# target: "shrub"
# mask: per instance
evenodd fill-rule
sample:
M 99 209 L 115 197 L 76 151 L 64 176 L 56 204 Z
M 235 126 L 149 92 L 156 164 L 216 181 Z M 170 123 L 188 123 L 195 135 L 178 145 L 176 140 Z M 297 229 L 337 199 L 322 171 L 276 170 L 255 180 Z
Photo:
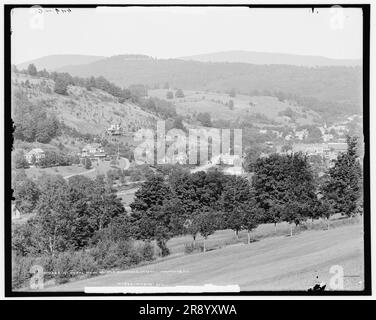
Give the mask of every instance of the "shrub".
M 141 252 L 143 260 L 148 261 L 152 261 L 154 258 L 154 249 L 153 245 L 149 242 L 145 242 L 141 248 Z
M 33 264 L 34 259 L 27 257 L 23 257 L 17 256 L 13 259 L 12 264 L 12 287 L 14 288 L 18 288 L 26 286 L 28 280 L 30 279 L 31 275 L 30 270 L 34 263 Z
M 94 257 L 87 252 L 83 251 L 79 251 L 77 252 L 64 252 L 56 256 L 44 255 L 39 257 L 29 256 L 22 257 L 20 256 L 15 256 L 12 265 L 12 287 L 15 288 L 25 287 L 29 285 L 29 282 L 32 275 L 30 272 L 32 267 L 38 265 L 42 267 L 44 272 L 43 279 L 45 281 L 53 279 L 59 284 L 67 282 L 72 278 L 84 275 L 91 275 L 99 273 L 98 265 L 94 259 Z
M 90 169 L 91 169 L 92 164 L 90 159 L 88 158 L 86 158 L 85 163 L 85 169 L 89 170 Z
M 58 255 L 53 261 L 53 268 L 54 276 L 55 280 L 59 283 L 64 283 L 68 281 L 72 278 L 84 275 L 89 275 L 98 274 L 99 270 L 98 266 L 96 262 L 93 257 L 88 253 L 84 251 L 80 251 L 76 252 L 65 252 Z
M 74 276 L 73 273 L 75 270 L 75 261 L 72 256 L 72 254 L 68 252 L 64 252 L 57 257 L 54 263 L 54 268 L 55 278 L 58 283 L 64 283 Z
M 98 265 L 101 269 L 122 268 L 126 268 L 131 266 L 136 265 L 143 261 L 149 261 L 153 260 L 154 256 L 154 251 L 153 246 L 149 243 L 136 243 L 131 240 L 123 240 L 115 241 L 104 239 L 98 242 L 96 246 L 91 252 L 91 254 Z
M 168 91 L 166 94 L 166 98 L 169 99 L 173 99 L 174 97 L 174 95 L 172 91 Z
M 202 252 L 203 250 L 203 244 L 199 243 L 195 243 L 191 242 L 193 243 L 186 243 L 184 246 L 184 250 L 185 254 L 191 254 L 195 252 Z

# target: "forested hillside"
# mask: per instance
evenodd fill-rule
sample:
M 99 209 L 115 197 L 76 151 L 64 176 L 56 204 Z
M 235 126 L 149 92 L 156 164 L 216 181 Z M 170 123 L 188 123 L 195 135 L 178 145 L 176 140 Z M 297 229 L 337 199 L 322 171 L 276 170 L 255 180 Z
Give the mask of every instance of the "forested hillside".
M 89 64 L 66 67 L 61 70 L 76 76 L 103 76 L 121 86 L 128 86 L 132 84 L 143 84 L 153 87 L 170 87 L 195 90 L 205 90 L 227 92 L 234 88 L 240 93 L 251 94 L 275 95 L 277 92 L 297 101 L 305 106 L 326 116 L 335 116 L 339 114 L 346 114 L 359 113 L 361 109 L 362 93 L 361 89 L 362 81 L 361 67 L 318 67 L 312 68 L 287 65 L 257 65 L 242 63 L 207 63 L 174 59 L 160 60 L 142 56 L 134 56 L 120 55 L 97 61 Z

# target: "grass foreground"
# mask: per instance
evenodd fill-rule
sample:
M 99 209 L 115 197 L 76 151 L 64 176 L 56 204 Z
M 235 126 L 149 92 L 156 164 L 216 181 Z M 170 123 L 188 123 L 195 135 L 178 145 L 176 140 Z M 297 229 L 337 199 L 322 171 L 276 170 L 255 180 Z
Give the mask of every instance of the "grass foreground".
M 364 277 L 363 230 L 361 222 L 349 224 L 342 224 L 329 230 L 306 230 L 291 237 L 284 235 L 278 235 L 253 242 L 249 245 L 241 242 L 210 250 L 205 253 L 187 254 L 173 254 L 165 259 L 160 259 L 150 264 L 86 279 L 67 283 L 62 285 L 48 287 L 43 290 L 52 291 L 84 291 L 85 287 L 130 286 L 152 286 L 203 285 L 207 284 L 222 285 L 239 285 L 241 291 L 305 291 L 311 286 L 319 282 L 325 282 L 329 291 L 332 275 L 331 270 L 332 266 L 339 266 L 343 269 L 344 275 L 343 281 L 344 285 L 343 290 L 363 290 Z M 179 239 L 172 239 L 172 252 L 177 251 Z M 228 234 L 233 234 L 230 230 L 226 230 Z

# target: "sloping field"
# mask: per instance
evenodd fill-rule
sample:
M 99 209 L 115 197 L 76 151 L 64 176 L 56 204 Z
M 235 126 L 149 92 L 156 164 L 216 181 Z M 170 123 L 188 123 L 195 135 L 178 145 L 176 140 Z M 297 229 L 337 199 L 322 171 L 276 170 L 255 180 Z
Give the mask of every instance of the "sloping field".
M 286 102 L 280 102 L 277 98 L 268 96 L 252 96 L 237 94 L 236 97 L 231 97 L 227 94 L 222 93 L 184 90 L 185 98 L 175 98 L 171 100 L 175 105 L 178 113 L 183 115 L 203 112 L 207 112 L 211 114 L 212 119 L 231 120 L 235 120 L 239 118 L 249 117 L 253 117 L 257 115 L 262 115 L 268 119 L 272 119 L 282 125 L 289 125 L 289 121 L 284 117 L 279 115 L 279 112 L 283 111 L 289 108 L 301 116 L 296 120 L 300 125 L 309 124 L 313 124 L 316 119 L 320 119 L 320 116 L 315 112 L 311 110 L 304 110 L 300 107 Z M 166 94 L 168 90 L 164 89 L 157 89 L 153 90 L 149 90 L 148 94 L 162 99 L 166 99 Z M 231 111 L 227 104 L 231 99 L 234 103 L 234 107 Z M 256 117 L 253 122 L 257 123 L 258 119 Z
M 128 270 L 48 288 L 45 290 L 54 291 L 83 291 L 86 286 L 135 286 L 139 285 L 156 286 L 197 285 L 211 284 L 220 285 L 230 285 L 239 284 L 241 291 L 286 290 L 306 290 L 318 281 L 329 284 L 331 276 L 330 268 L 336 264 L 344 268 L 344 290 L 362 290 L 364 274 L 363 247 L 363 230 L 361 224 L 338 227 L 328 231 L 307 231 L 292 237 L 283 236 L 264 239 L 250 244 L 238 244 L 207 252 L 170 258 L 148 265 Z

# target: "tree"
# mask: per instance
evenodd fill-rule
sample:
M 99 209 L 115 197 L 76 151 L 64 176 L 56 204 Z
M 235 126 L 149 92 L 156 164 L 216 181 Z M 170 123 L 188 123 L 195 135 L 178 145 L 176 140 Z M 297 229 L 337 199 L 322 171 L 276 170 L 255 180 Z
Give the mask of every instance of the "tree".
M 250 235 L 251 231 L 255 229 L 258 225 L 261 220 L 262 222 L 262 218 L 264 214 L 264 210 L 258 206 L 255 200 L 252 200 L 240 206 L 239 208 L 243 213 L 244 211 L 243 218 L 243 228 L 247 230 L 247 243 L 250 244 Z
M 39 159 L 37 163 L 41 168 L 45 168 L 54 166 L 58 164 L 57 160 L 57 156 L 56 152 L 48 150 L 48 151 L 45 152 L 45 156 Z
M 173 196 L 179 201 L 180 215 L 179 214 L 181 220 L 184 225 L 185 231 L 192 235 L 194 242 L 200 227 L 200 221 L 199 214 L 206 208 L 210 208 L 216 211 L 220 211 L 220 198 L 224 188 L 225 179 L 223 174 L 216 171 L 206 173 L 202 171 L 191 174 L 186 172 L 181 172 L 177 174 L 170 181 Z
M 348 147 L 347 152 L 339 154 L 337 158 L 334 162 L 334 166 L 328 170 L 328 178 L 322 188 L 322 192 L 325 199 L 333 203 L 333 210 L 337 213 L 341 213 L 348 216 L 353 216 L 356 212 L 362 192 L 361 183 L 362 185 L 362 169 L 358 159 L 357 148 L 358 138 L 348 136 L 347 141 Z
M 205 113 L 200 113 L 197 115 L 197 119 L 202 125 L 206 127 L 210 127 L 212 126 L 211 117 L 209 113 L 207 112 L 203 112 Z
M 25 256 L 29 255 L 34 256 L 44 254 L 46 253 L 46 248 L 44 245 L 45 239 L 42 238 L 43 232 L 40 225 L 33 218 L 29 218 L 25 223 L 12 225 L 12 249 L 16 254 L 16 256 Z
M 329 200 L 324 198 L 319 201 L 317 205 L 314 209 L 315 216 L 313 216 L 317 218 L 320 217 L 325 217 L 327 222 L 327 228 L 329 231 L 330 225 L 330 219 L 331 215 L 335 213 L 334 206 L 334 204 L 332 200 Z
M 36 209 L 38 213 L 35 219 L 40 227 L 41 235 L 44 240 L 42 244 L 41 244 L 45 252 L 53 256 L 57 252 L 66 251 L 69 247 L 69 241 L 72 230 L 70 227 L 73 216 L 69 199 L 69 188 L 67 183 L 62 176 L 45 175 L 38 179 L 38 184 L 40 187 L 40 195 Z
M 179 129 L 184 131 L 186 130 L 184 124 L 183 125 L 183 120 L 182 116 L 177 116 L 174 120 L 173 124 L 173 128 Z
M 150 112 L 156 112 L 157 110 L 155 101 L 151 98 L 148 99 L 144 102 L 142 103 L 143 107 L 147 109 Z
M 58 76 L 55 81 L 54 92 L 55 92 L 62 95 L 67 95 L 68 82 L 62 76 Z
M 89 170 L 92 166 L 92 162 L 91 162 L 90 158 L 85 158 L 85 169 Z
M 71 210 L 73 215 L 72 226 L 74 233 L 72 233 L 71 238 L 72 245 L 77 248 L 86 246 L 94 234 L 104 229 L 116 218 L 123 215 L 125 211 L 120 199 L 116 196 L 115 191 L 108 187 L 103 179 L 99 178 L 92 180 L 86 177 L 80 175 L 69 178 L 68 182 L 70 190 L 70 196 Z
M 222 192 L 220 201 L 223 214 L 224 226 L 222 226 L 226 228 L 230 228 L 235 231 L 237 239 L 239 231 L 243 228 L 245 211 L 246 207 L 251 199 L 250 186 L 247 180 L 243 178 L 235 176 L 228 176 L 225 183 L 224 188 Z
M 183 91 L 182 89 L 178 89 L 175 93 L 175 98 L 184 98 L 184 96 L 185 96 Z
M 229 100 L 228 105 L 230 110 L 233 110 L 234 108 L 234 104 L 233 100 Z
M 37 69 L 34 64 L 29 64 L 28 69 L 27 71 L 29 75 L 34 76 L 38 75 L 37 74 Z
M 176 201 L 170 201 L 170 197 L 171 191 L 169 187 L 165 182 L 163 176 L 158 175 L 154 175 L 141 185 L 141 188 L 136 192 L 134 201 L 130 206 L 132 210 L 131 218 L 134 232 L 134 237 L 144 240 L 151 240 L 155 239 L 162 252 L 162 255 L 166 255 L 169 253 L 166 245 L 167 240 L 172 236 L 174 227 L 172 222 L 176 207 Z
M 273 154 L 268 157 L 258 159 L 255 166 L 255 174 L 253 178 L 253 184 L 255 191 L 256 200 L 259 206 L 265 210 L 265 218 L 264 222 L 272 222 L 276 224 L 280 219 L 297 225 L 309 215 L 309 207 L 317 200 L 316 189 L 311 168 L 310 168 L 306 157 L 301 154 L 297 153 L 296 154 L 284 155 Z
M 26 213 L 31 213 L 35 208 L 37 204 L 39 197 L 39 190 L 37 186 L 34 181 L 29 178 L 28 179 L 26 175 L 20 179 L 17 175 L 13 184 L 13 191 L 14 189 L 13 195 L 15 199 L 15 205 L 21 212 Z
M 32 103 L 29 100 L 26 92 L 22 90 L 15 90 L 12 107 L 14 111 L 14 115 L 13 118 L 15 126 L 15 130 L 14 134 L 15 138 L 25 141 L 30 142 L 37 140 L 44 143 L 48 143 L 53 138 L 59 134 L 60 123 L 55 116 L 47 114 L 44 107 L 46 103 L 43 99 L 41 102 L 42 106 L 38 104 Z
M 48 119 L 41 119 L 37 124 L 36 132 L 35 137 L 36 141 L 42 143 L 47 143 L 51 140 L 49 124 L 47 120 Z
M 199 218 L 197 212 L 194 213 L 196 214 L 192 214 L 191 217 L 185 220 L 183 225 L 186 233 L 191 235 L 193 239 L 193 247 L 195 247 L 196 243 L 196 237 L 200 230 L 200 223 Z
M 232 88 L 229 93 L 230 98 L 231 97 L 235 97 L 236 95 L 236 90 L 233 88 Z
M 13 168 L 19 169 L 22 168 L 29 168 L 29 164 L 26 160 L 24 154 L 25 153 L 21 150 L 17 150 L 12 158 L 13 162 Z
M 246 155 L 243 164 L 244 169 L 249 172 L 253 172 L 255 170 L 255 166 L 256 162 L 260 156 L 263 152 L 264 151 L 266 151 L 264 146 L 260 144 L 254 144 L 250 147 L 245 150 Z
M 270 200 L 268 203 L 269 210 L 265 211 L 263 217 L 263 221 L 266 222 L 273 223 L 274 225 L 274 232 L 276 235 L 277 231 L 277 224 L 282 221 L 284 207 L 283 206 L 279 201 L 275 200 Z
M 319 128 L 315 126 L 310 126 L 308 129 L 308 134 L 306 138 L 305 137 L 305 142 L 308 143 L 318 143 L 322 142 L 322 134 Z
M 283 209 L 282 215 L 282 219 L 290 224 L 290 236 L 294 235 L 293 234 L 293 224 L 294 222 L 297 227 L 300 223 L 300 222 L 306 218 L 307 207 L 306 203 L 304 203 L 297 201 L 291 200 L 284 204 Z
M 155 227 L 155 234 L 154 236 L 161 251 L 162 256 L 166 256 L 170 253 L 167 247 L 166 243 L 172 236 L 176 235 L 181 234 L 181 228 L 182 226 L 180 216 L 181 211 L 178 199 L 166 199 L 163 204 L 160 210 L 156 210 L 155 215 L 156 222 Z
M 172 91 L 168 91 L 166 94 L 166 98 L 169 99 L 169 100 L 174 98 L 174 95 Z
M 209 207 L 204 207 L 202 211 L 196 216 L 199 233 L 203 236 L 204 240 L 203 245 L 203 251 L 206 252 L 206 245 L 205 241 L 207 240 L 208 236 L 212 234 L 216 231 L 217 227 L 217 215 L 214 211 L 214 210 Z

